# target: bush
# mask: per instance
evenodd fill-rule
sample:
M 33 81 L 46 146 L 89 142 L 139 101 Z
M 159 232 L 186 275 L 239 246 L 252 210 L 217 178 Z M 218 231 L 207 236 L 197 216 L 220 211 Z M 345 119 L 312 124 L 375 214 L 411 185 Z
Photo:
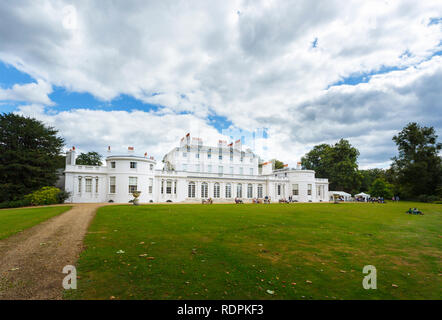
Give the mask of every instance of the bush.
M 420 202 L 427 202 L 427 203 L 439 201 L 441 199 L 437 196 L 433 195 L 427 195 L 424 194 L 420 195 L 418 199 L 419 199 Z
M 7 208 L 16 208 L 20 207 L 29 206 L 31 205 L 31 202 L 29 200 L 25 199 L 19 199 L 21 200 L 9 201 L 8 201 L 0 203 L 0 209 Z
M 437 201 L 432 202 L 435 204 L 442 204 L 442 200 L 439 200 Z
M 58 196 L 61 191 L 61 190 L 55 187 L 44 187 L 32 193 L 25 196 L 25 199 L 29 200 L 32 205 L 46 205 L 55 204 L 59 203 L 59 199 Z
M 70 193 L 64 190 L 60 190 L 60 191 L 57 195 L 57 199 L 58 203 L 64 203 L 66 199 L 68 199 L 70 197 Z

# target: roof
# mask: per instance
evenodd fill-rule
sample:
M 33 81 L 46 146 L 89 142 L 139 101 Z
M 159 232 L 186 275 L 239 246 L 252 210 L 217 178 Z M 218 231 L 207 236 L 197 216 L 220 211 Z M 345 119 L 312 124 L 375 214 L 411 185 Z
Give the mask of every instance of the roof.
M 370 195 L 363 192 L 359 193 L 354 196 L 370 197 Z
M 352 195 L 343 191 L 329 191 L 329 193 L 333 194 L 337 194 L 343 196 L 350 196 Z

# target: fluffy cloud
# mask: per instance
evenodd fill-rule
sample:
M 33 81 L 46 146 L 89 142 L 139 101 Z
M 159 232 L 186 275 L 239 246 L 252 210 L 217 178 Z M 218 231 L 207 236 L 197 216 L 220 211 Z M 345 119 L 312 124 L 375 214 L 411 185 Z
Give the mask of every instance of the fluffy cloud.
M 53 103 L 48 96 L 52 91 L 52 86 L 46 82 L 39 79 L 37 83 L 30 83 L 21 85 L 17 84 L 13 85 L 11 89 L 4 89 L 0 88 L 0 101 L 22 101 L 40 104 L 53 105 Z
M 395 150 L 390 137 L 408 122 L 416 120 L 441 130 L 441 61 L 438 55 L 442 49 L 442 29 L 440 24 L 431 22 L 442 15 L 441 1 L 338 1 L 206 1 L 129 1 L 95 2 L 80 0 L 72 8 L 69 1 L 29 1 L 0 3 L 0 59 L 46 83 L 63 87 L 73 91 L 88 92 L 103 100 L 109 100 L 122 94 L 165 107 L 155 114 L 130 111 L 121 113 L 87 110 L 76 110 L 52 114 L 54 109 L 41 109 L 39 115 L 55 125 L 72 141 L 80 139 L 65 121 L 75 120 L 73 126 L 84 128 L 89 140 L 105 144 L 115 141 L 126 145 L 135 138 L 143 147 L 149 142 L 155 150 L 160 150 L 158 140 L 169 145 L 190 128 L 191 122 L 210 136 L 217 133 L 206 120 L 209 114 L 224 116 L 236 127 L 251 130 L 264 127 L 269 128 L 268 151 L 293 165 L 314 144 L 325 142 L 331 143 L 342 137 L 347 138 L 361 149 L 361 165 L 385 166 Z M 346 78 L 381 73 L 356 86 L 333 86 Z M 164 128 L 170 128 L 174 138 L 164 138 Z M 29 103 L 49 104 L 41 99 L 30 99 Z M 150 124 L 152 129 L 137 123 L 139 118 Z M 105 126 L 118 123 L 113 134 Z M 101 119 L 90 126 L 87 117 Z

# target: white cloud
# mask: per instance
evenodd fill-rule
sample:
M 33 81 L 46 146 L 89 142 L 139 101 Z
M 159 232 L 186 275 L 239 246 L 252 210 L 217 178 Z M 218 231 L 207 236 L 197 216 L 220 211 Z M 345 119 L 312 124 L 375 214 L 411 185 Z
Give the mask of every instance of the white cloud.
M 71 1 L 30 1 L 4 2 L 0 4 L 0 59 L 51 85 L 61 86 L 73 91 L 88 92 L 103 100 L 109 100 L 121 94 L 127 94 L 146 102 L 163 105 L 167 108 L 156 114 L 132 111 L 120 114 L 113 112 L 78 110 L 49 115 L 43 110 L 40 115 L 57 124 L 70 141 L 78 141 L 73 126 L 60 122 L 74 118 L 77 126 L 89 129 L 88 140 L 107 145 L 110 139 L 122 144 L 129 144 L 133 132 L 146 138 L 137 140 L 148 150 L 147 142 L 159 146 L 149 137 L 154 136 L 170 146 L 186 127 L 185 122 L 190 119 L 212 135 L 217 132 L 204 120 L 211 112 L 224 116 L 237 127 L 250 130 L 267 126 L 269 130 L 269 152 L 294 165 L 308 148 L 320 142 L 333 142 L 344 136 L 361 148 L 361 165 L 385 165 L 394 150 L 391 140 L 391 132 L 400 130 L 407 122 L 416 120 L 441 130 L 441 57 L 431 57 L 442 50 L 442 29 L 440 24 L 429 24 L 431 18 L 442 17 L 442 4 L 439 0 L 367 1 L 238 1 L 131 1 L 93 2 L 85 0 L 75 2 L 76 18 L 75 28 L 63 28 L 63 10 Z M 406 69 L 375 76 L 367 83 L 351 86 L 328 87 L 349 76 L 389 69 Z M 122 136 L 111 134 L 99 122 L 88 128 L 89 120 L 80 117 L 99 117 L 107 125 L 118 124 Z M 161 138 L 151 129 L 163 129 L 168 126 L 176 132 L 174 138 Z M 141 124 L 131 127 L 131 122 L 152 117 L 156 121 L 146 131 Z M 48 104 L 41 97 L 28 103 Z M 120 123 L 114 119 L 121 117 L 127 120 Z M 316 38 L 317 46 L 313 48 L 312 43 Z M 122 130 L 122 123 L 130 127 Z M 191 112 L 184 115 L 174 113 Z
M 13 85 L 11 89 L 4 89 L 0 88 L 0 101 L 24 101 L 32 103 L 42 104 L 49 105 L 53 105 L 53 103 L 48 96 L 52 91 L 52 86 L 48 83 L 42 80 L 38 80 L 37 83 L 17 84 Z

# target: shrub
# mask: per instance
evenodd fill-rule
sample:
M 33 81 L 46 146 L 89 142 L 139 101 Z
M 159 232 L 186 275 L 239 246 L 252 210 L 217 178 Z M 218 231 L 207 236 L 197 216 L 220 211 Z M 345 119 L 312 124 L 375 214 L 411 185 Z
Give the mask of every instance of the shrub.
M 12 201 L 7 201 L 0 203 L 0 209 L 7 208 L 15 208 L 19 207 L 30 206 L 31 204 L 31 202 L 27 199 L 22 199 L 18 200 Z
M 66 199 L 68 199 L 70 197 L 70 193 L 64 190 L 60 190 L 60 191 L 57 195 L 57 199 L 58 203 L 64 203 Z
M 55 187 L 42 187 L 42 188 L 32 193 L 25 196 L 25 199 L 29 200 L 32 205 L 47 205 L 59 203 L 58 201 L 59 201 L 58 195 L 61 191 L 61 190 Z
M 439 200 L 437 201 L 432 202 L 435 204 L 442 204 L 442 200 Z
M 420 195 L 418 199 L 419 199 L 420 202 L 434 202 L 439 200 L 441 199 L 437 196 L 433 195 L 427 195 L 423 194 L 421 195 Z

